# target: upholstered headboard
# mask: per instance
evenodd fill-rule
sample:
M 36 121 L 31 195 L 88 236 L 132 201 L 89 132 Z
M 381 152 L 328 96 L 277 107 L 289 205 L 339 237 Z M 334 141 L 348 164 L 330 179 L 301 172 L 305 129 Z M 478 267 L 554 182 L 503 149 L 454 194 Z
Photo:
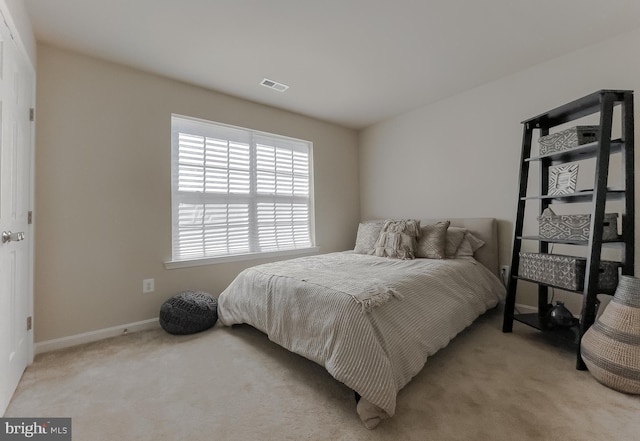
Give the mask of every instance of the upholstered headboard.
M 465 228 L 475 236 L 484 241 L 485 245 L 478 250 L 473 257 L 477 260 L 491 270 L 494 274 L 499 275 L 498 235 L 497 222 L 495 218 L 443 218 L 441 219 L 421 219 L 421 225 L 427 225 L 444 220 L 448 220 L 451 222 L 450 226 Z

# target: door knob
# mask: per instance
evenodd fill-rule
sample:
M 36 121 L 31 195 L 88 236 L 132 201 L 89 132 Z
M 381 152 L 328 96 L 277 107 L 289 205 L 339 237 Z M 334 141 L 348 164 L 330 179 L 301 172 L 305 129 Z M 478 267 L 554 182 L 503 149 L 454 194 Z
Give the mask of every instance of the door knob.
M 2 243 L 4 243 L 14 241 L 20 241 L 24 240 L 25 237 L 24 232 L 19 232 L 13 233 L 10 231 L 3 231 L 2 234 Z

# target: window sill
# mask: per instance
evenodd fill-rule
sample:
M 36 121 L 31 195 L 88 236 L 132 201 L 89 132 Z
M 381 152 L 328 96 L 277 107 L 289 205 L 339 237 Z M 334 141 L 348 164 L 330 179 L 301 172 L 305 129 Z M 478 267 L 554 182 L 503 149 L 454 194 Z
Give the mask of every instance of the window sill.
M 316 246 L 312 247 L 271 252 L 251 253 L 199 259 L 186 260 L 168 261 L 164 263 L 165 269 L 175 269 L 202 266 L 223 263 L 251 260 L 266 259 L 279 257 L 283 257 L 305 255 L 315 254 L 320 251 L 320 247 Z

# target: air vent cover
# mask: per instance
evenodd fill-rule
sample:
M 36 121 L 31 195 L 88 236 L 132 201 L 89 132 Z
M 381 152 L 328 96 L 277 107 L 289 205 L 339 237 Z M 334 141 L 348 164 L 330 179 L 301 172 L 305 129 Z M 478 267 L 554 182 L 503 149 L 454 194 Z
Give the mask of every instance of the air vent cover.
M 259 83 L 262 85 L 266 87 L 270 88 L 279 92 L 283 92 L 287 90 L 290 86 L 265 78 Z

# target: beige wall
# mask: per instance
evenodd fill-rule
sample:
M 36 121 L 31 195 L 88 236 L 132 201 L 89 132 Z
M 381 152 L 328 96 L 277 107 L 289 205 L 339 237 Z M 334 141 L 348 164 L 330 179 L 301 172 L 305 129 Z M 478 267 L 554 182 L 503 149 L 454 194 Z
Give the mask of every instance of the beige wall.
M 515 215 L 522 131 L 521 121 L 600 89 L 628 89 L 640 91 L 640 58 L 637 54 L 640 43 L 640 30 L 632 32 L 550 61 L 373 126 L 360 133 L 361 215 L 363 219 L 397 216 L 429 218 L 445 217 L 490 216 L 500 219 L 501 262 L 509 265 L 513 223 Z M 636 140 L 640 140 L 640 112 L 635 111 Z M 517 298 L 533 305 L 535 300 L 532 294 Z M 640 237 L 640 218 L 636 223 L 636 237 Z M 636 195 L 640 194 L 640 179 L 636 178 Z M 579 296 L 569 294 L 575 303 L 579 304 Z M 639 260 L 636 256 L 636 274 L 640 266 Z M 636 154 L 636 171 L 639 159 Z M 636 109 L 639 98 L 636 94 Z
M 352 130 L 273 108 L 253 103 L 45 45 L 38 45 L 36 161 L 36 182 L 35 341 L 40 342 L 157 317 L 160 306 L 165 299 L 184 289 L 204 290 L 217 295 L 241 269 L 265 261 L 257 260 L 184 269 L 165 270 L 163 263 L 171 258 L 170 117 L 172 112 L 312 141 L 314 145 L 316 239 L 322 253 L 352 248 L 359 215 L 357 132 Z M 142 280 L 146 278 L 155 278 L 156 292 L 142 294 Z
M 322 253 L 351 248 L 358 219 L 394 217 L 450 217 L 490 216 L 500 219 L 501 263 L 509 264 L 523 120 L 601 88 L 640 89 L 640 59 L 634 56 L 640 39 L 638 30 L 550 61 L 373 126 L 359 133 L 331 124 L 224 95 L 44 45 L 38 45 L 38 71 L 36 165 L 36 225 L 35 338 L 38 342 L 153 318 L 164 299 L 183 289 L 201 289 L 218 294 L 242 268 L 262 262 L 256 261 L 165 271 L 163 263 L 171 254 L 170 165 L 169 117 L 173 112 L 314 141 L 316 236 Z M 156 293 L 141 294 L 141 279 L 156 278 Z M 636 139 L 640 139 L 640 122 L 636 113 Z M 517 299 L 534 305 L 533 296 Z

